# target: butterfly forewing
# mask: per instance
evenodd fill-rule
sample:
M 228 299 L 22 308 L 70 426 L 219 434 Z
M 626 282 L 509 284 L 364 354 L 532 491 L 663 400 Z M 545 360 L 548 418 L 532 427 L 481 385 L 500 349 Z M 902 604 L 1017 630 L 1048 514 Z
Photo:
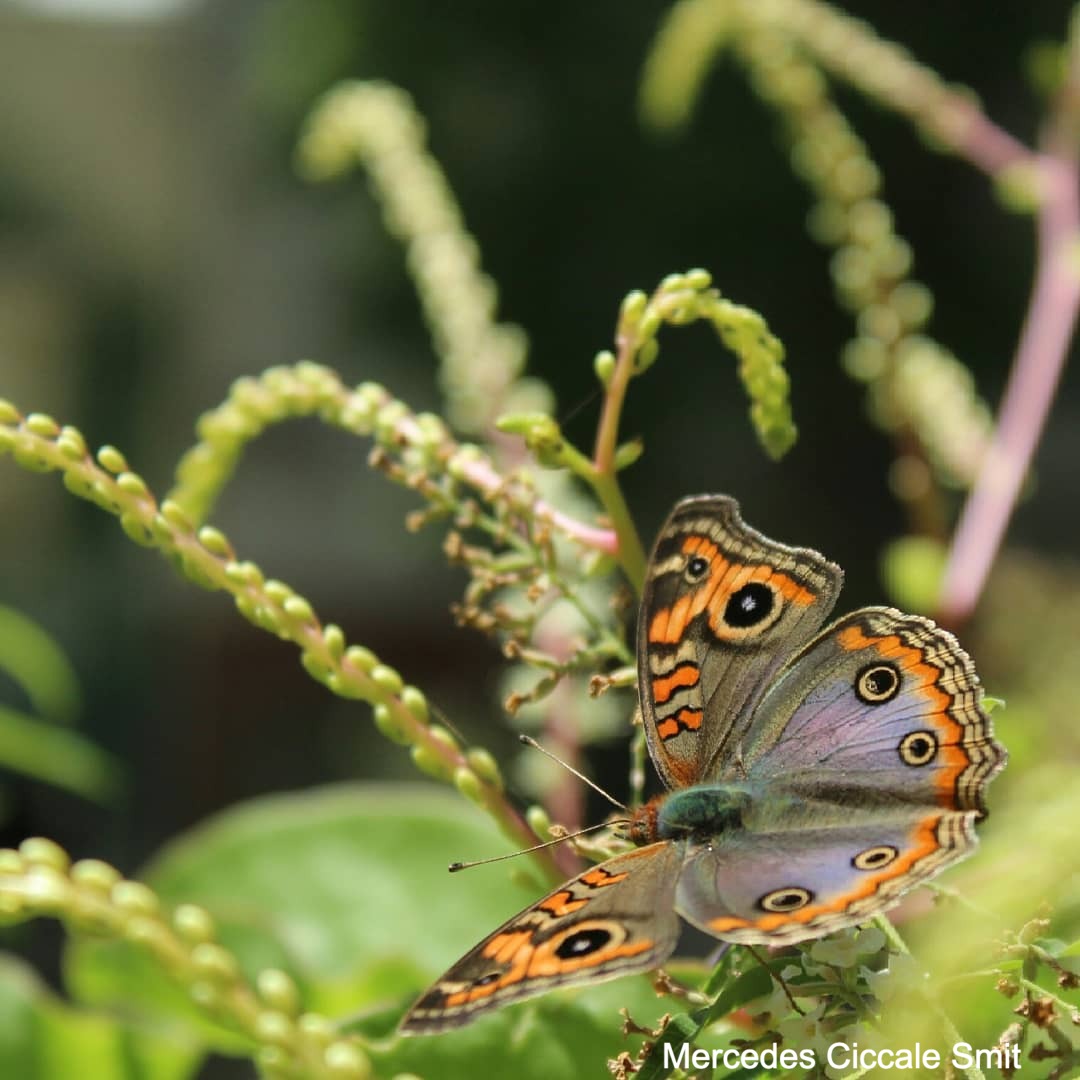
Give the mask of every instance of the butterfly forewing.
M 405 1034 L 429 1033 L 463 1025 L 485 1011 L 564 985 L 597 982 L 657 967 L 673 952 L 680 925 L 674 910 L 674 894 L 682 852 L 680 846 L 664 841 L 621 854 L 585 871 L 510 920 L 464 956 L 414 1004 L 399 1028 Z
M 638 626 L 639 696 L 651 757 L 669 788 L 684 787 L 712 776 L 734 760 L 754 707 L 785 658 L 813 636 L 833 608 L 842 580 L 842 570 L 812 550 L 789 547 L 768 539 L 742 523 L 735 501 L 718 495 L 680 501 L 661 531 L 649 567 Z

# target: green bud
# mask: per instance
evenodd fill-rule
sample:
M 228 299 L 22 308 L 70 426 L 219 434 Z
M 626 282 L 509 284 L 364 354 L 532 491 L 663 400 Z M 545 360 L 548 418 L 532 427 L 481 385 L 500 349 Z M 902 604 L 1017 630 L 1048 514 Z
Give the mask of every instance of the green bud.
M 144 915 L 132 915 L 127 918 L 123 926 L 123 932 L 125 939 L 134 944 L 150 950 L 159 955 L 167 954 L 169 947 L 168 933 L 165 927 L 155 919 Z
M 426 745 L 414 745 L 411 750 L 411 756 L 416 767 L 425 773 L 439 780 L 444 780 L 448 778 L 450 766 L 436 752 Z
M 319 1043 L 325 1046 L 334 1039 L 337 1033 L 336 1025 L 326 1017 L 315 1013 L 303 1013 L 296 1024 L 306 1038 Z
M 145 885 L 137 881 L 120 880 L 112 887 L 111 898 L 114 905 L 124 911 L 132 914 L 149 915 L 156 915 L 160 907 L 158 897 Z
M 262 621 L 262 608 L 258 601 L 247 595 L 237 595 L 234 600 L 236 608 L 245 619 L 257 626 L 260 626 Z
M 264 592 L 269 600 L 282 607 L 288 599 L 294 595 L 293 590 L 283 582 L 273 579 L 265 581 L 264 588 Z
M 411 714 L 419 721 L 426 724 L 429 717 L 427 700 L 419 689 L 411 685 L 405 685 L 399 695 L 400 701 Z
M 371 1061 L 357 1044 L 338 1039 L 324 1050 L 323 1062 L 331 1077 L 342 1080 L 368 1080 L 372 1075 Z
M 696 291 L 702 291 L 710 287 L 712 283 L 712 277 L 709 271 L 702 268 L 695 268 L 688 271 L 685 275 L 686 286 Z
M 34 837 L 24 840 L 19 847 L 19 853 L 28 865 L 49 867 L 61 873 L 66 873 L 70 864 L 69 856 L 60 846 L 51 840 L 41 837 Z
M 594 360 L 594 371 L 601 384 L 606 387 L 614 374 L 616 367 L 616 359 L 613 353 L 605 349 L 604 351 L 598 352 Z
M 379 731 L 390 740 L 401 745 L 408 745 L 412 744 L 412 738 L 404 730 L 390 707 L 381 703 L 374 706 L 374 721 Z
M 146 484 L 138 474 L 131 472 L 123 472 L 117 478 L 116 483 L 118 488 L 126 494 L 136 497 L 145 497 L 148 493 L 148 489 Z
M 56 467 L 42 453 L 41 447 L 36 440 L 25 434 L 18 434 L 12 445 L 12 451 L 14 459 L 21 467 L 27 470 L 42 473 L 48 472 Z
M 635 358 L 635 374 L 639 375 L 652 366 L 659 354 L 659 342 L 653 337 L 643 343 L 637 351 Z
M 98 464 L 107 471 L 115 475 L 129 471 L 126 460 L 119 450 L 110 445 L 105 445 L 98 450 L 96 457 Z
M 527 808 L 525 816 L 527 822 L 534 833 L 543 840 L 550 838 L 551 821 L 546 811 L 538 805 L 533 805 Z
M 225 564 L 224 571 L 226 578 L 235 585 L 242 585 L 253 584 L 261 587 L 262 583 L 261 576 L 254 564 L 247 562 L 230 561 Z M 258 579 L 253 581 L 253 577 Z
M 366 649 L 361 645 L 351 645 L 345 651 L 345 662 L 358 671 L 362 671 L 366 675 L 372 671 L 379 660 L 371 649 Z
M 183 508 L 176 501 L 167 499 L 160 505 L 160 515 L 168 525 L 179 533 L 190 534 L 194 532 L 194 526 Z
M 323 655 L 314 649 L 304 649 L 300 655 L 301 664 L 311 677 L 321 683 L 325 683 L 330 675 L 335 672 L 334 668 L 328 663 Z
M 434 724 L 429 727 L 428 731 L 432 740 L 454 753 L 459 752 L 459 745 L 455 736 L 446 728 L 440 725 Z
M 266 969 L 258 973 L 256 980 L 257 991 L 264 1002 L 283 1015 L 290 1017 L 297 1013 L 299 1006 L 299 993 L 295 983 L 287 973 L 278 969 Z
M 478 805 L 484 805 L 484 788 L 478 776 L 470 769 L 460 765 L 454 770 L 453 777 L 454 784 L 458 791 L 472 802 Z
M 109 864 L 96 859 L 83 859 L 73 864 L 70 873 L 71 880 L 79 886 L 107 895 L 121 878 L 120 872 Z
M 15 425 L 19 424 L 22 418 L 19 412 L 12 403 L 5 399 L 0 399 L 0 424 Z
M 23 422 L 25 429 L 42 438 L 53 439 L 60 434 L 60 426 L 53 418 L 41 413 L 30 413 Z
M 314 621 L 314 612 L 309 602 L 301 596 L 293 595 L 286 599 L 282 605 L 285 612 L 288 616 L 298 622 L 307 623 Z
M 287 1048 L 294 1033 L 292 1024 L 288 1016 L 276 1010 L 268 1009 L 260 1012 L 256 1018 L 255 1027 L 255 1037 L 260 1043 L 280 1046 Z
M 65 426 L 56 440 L 56 446 L 67 459 L 73 461 L 81 461 L 87 456 L 87 448 L 84 439 L 78 430 L 69 426 Z
M 616 471 L 622 470 L 637 461 L 641 456 L 644 450 L 644 442 L 640 437 L 618 446 L 615 452 L 613 462 Z
M 195 945 L 213 941 L 215 934 L 215 925 L 212 916 L 202 907 L 192 904 L 181 904 L 173 914 L 172 921 L 174 928 L 179 936 L 190 945 Z
M 344 634 L 340 627 L 334 624 L 327 624 L 323 629 L 323 641 L 328 651 L 335 660 L 340 660 L 345 654 L 346 643 Z
M 145 522 L 141 515 L 134 511 L 125 511 L 119 518 L 121 527 L 127 536 L 140 546 L 149 547 L 154 546 L 156 538 L 152 529 Z
M 215 942 L 204 942 L 195 946 L 191 953 L 192 964 L 199 976 L 219 984 L 235 982 L 239 974 L 236 959 L 230 952 Z
M 649 309 L 644 315 L 638 326 L 638 340 L 643 344 L 656 337 L 662 321 L 660 314 L 654 309 Z
M 211 526 L 204 526 L 198 530 L 197 537 L 201 545 L 209 552 L 219 557 L 229 559 L 233 558 L 233 552 L 232 547 L 226 536 L 219 530 Z
M 368 673 L 371 680 L 382 690 L 387 693 L 397 695 L 402 691 L 404 685 L 401 676 L 392 668 L 384 664 L 376 664 Z
M 66 877 L 54 867 L 46 865 L 30 866 L 24 878 L 23 891 L 26 902 L 37 910 L 45 912 L 59 912 L 65 910 L 70 897 L 70 885 Z
M 640 290 L 634 290 L 627 294 L 621 304 L 618 320 L 620 331 L 624 333 L 632 329 L 640 320 L 648 303 L 648 296 Z
M 495 759 L 490 752 L 482 748 L 473 748 L 466 752 L 466 759 L 470 768 L 484 781 L 501 791 L 504 785 L 499 767 Z
M 25 865 L 23 860 L 17 851 L 9 848 L 0 849 L 0 876 L 7 875 L 21 875 L 25 870 Z

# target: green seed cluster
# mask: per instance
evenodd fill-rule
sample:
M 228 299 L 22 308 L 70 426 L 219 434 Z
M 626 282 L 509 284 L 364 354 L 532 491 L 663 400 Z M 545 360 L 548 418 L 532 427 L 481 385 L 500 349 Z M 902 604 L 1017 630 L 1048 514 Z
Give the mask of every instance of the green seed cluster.
M 843 352 L 844 369 L 867 386 L 869 410 L 876 423 L 895 435 L 901 454 L 889 478 L 898 497 L 915 504 L 928 495 L 934 479 L 959 487 L 971 484 L 992 431 L 989 410 L 977 395 L 967 367 L 923 332 L 933 306 L 929 289 L 910 277 L 913 259 L 909 244 L 896 233 L 891 212 L 881 198 L 881 176 L 867 149 L 830 98 L 823 68 L 849 81 L 866 94 L 908 117 L 934 143 L 962 152 L 976 113 L 969 96 L 945 84 L 933 71 L 915 62 L 900 46 L 878 39 L 869 26 L 815 0 L 682 0 L 671 9 L 650 55 L 642 91 L 642 108 L 647 120 L 662 129 L 683 125 L 716 53 L 726 46 L 746 65 L 754 91 L 781 115 L 791 144 L 791 167 L 812 188 L 817 200 L 809 219 L 813 236 L 836 250 L 830 267 L 839 300 L 856 317 L 856 335 Z
M 623 347 L 629 342 L 634 354 L 633 375 L 641 375 L 656 361 L 659 352 L 658 333 L 662 325 L 683 326 L 700 321 L 710 322 L 725 346 L 738 356 L 740 379 L 751 402 L 750 417 L 760 441 L 770 455 L 779 458 L 794 444 L 797 434 L 791 415 L 789 398 L 790 380 L 783 366 L 784 348 L 757 312 L 727 300 L 712 285 L 711 275 L 704 269 L 694 269 L 682 274 L 672 274 L 665 277 L 651 297 L 640 291 L 630 292 L 621 305 L 615 340 Z M 615 372 L 615 355 L 607 350 L 598 354 L 593 364 L 598 378 L 606 388 Z M 615 456 L 618 469 L 635 460 L 642 450 L 638 444 L 627 444 Z
M 0 921 L 11 924 L 42 916 L 59 918 L 74 931 L 127 941 L 150 954 L 171 979 L 183 987 L 192 1003 L 215 1023 L 246 1036 L 252 1042 L 252 1053 L 264 1075 L 282 1080 L 366 1080 L 373 1075 L 371 1062 L 358 1038 L 340 1036 L 329 1019 L 303 1011 L 299 990 L 290 975 L 274 968 L 259 972 L 252 987 L 244 976 L 234 955 L 217 941 L 213 918 L 204 908 L 187 903 L 167 914 L 155 893 L 142 883 L 124 879 L 116 869 L 94 858 L 72 862 L 60 847 L 48 839 L 30 838 L 16 850 L 0 849 Z
M 471 434 L 489 433 L 500 412 L 527 409 L 550 411 L 554 403 L 550 389 L 538 379 L 523 377 L 527 347 L 526 333 L 518 326 L 494 321 L 497 293 L 494 282 L 480 270 L 478 246 L 464 228 L 461 213 L 441 167 L 425 148 L 425 126 L 406 92 L 382 82 L 345 82 L 333 88 L 312 112 L 297 152 L 301 167 L 313 180 L 337 177 L 356 164 L 364 166 L 389 233 L 403 242 L 407 260 L 441 364 L 440 377 L 450 420 L 458 430 Z

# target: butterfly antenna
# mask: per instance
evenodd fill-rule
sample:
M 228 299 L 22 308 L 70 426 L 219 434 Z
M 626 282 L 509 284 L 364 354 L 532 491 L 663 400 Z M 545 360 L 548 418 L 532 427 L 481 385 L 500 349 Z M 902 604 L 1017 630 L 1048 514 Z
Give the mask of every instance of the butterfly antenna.
M 560 765 L 599 794 L 612 805 L 624 813 L 629 814 L 629 809 L 590 779 L 568 763 L 564 761 L 548 750 L 527 734 L 519 734 L 519 741 L 539 751 Z
M 565 427 L 566 425 L 600 397 L 602 392 L 600 388 L 596 387 L 590 391 L 581 399 L 577 403 L 566 410 L 558 417 L 559 427 Z
M 548 848 L 601 829 L 621 822 L 614 822 L 608 821 L 582 829 L 524 849 L 498 856 L 467 862 L 455 862 L 450 864 L 448 868 L 451 873 L 481 865 L 499 862 Z

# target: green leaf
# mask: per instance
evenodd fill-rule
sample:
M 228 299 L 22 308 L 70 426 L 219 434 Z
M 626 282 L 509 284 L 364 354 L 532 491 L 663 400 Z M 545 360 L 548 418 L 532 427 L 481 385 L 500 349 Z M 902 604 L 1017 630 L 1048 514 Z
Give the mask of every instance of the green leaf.
M 389 1002 L 399 1006 L 483 935 L 529 900 L 529 895 L 511 885 L 505 871 L 450 877 L 446 867 L 452 859 L 501 853 L 507 846 L 487 818 L 453 795 L 433 786 L 375 784 L 337 786 L 255 800 L 226 811 L 168 845 L 140 876 L 167 904 L 196 903 L 208 909 L 218 924 L 221 941 L 236 954 L 249 979 L 266 966 L 286 969 L 302 988 L 306 1008 L 323 1013 Z M 74 993 L 83 1000 L 194 1015 L 184 997 L 138 950 L 118 942 L 82 941 L 69 951 L 68 977 Z M 235 1036 L 223 1035 L 222 1048 L 239 1049 Z
M 35 712 L 45 719 L 66 723 L 74 722 L 80 708 L 80 689 L 74 669 L 54 639 L 35 622 L 10 607 L 0 606 L 0 671 L 5 671 L 25 692 Z
M 74 731 L 41 721 L 9 707 L 0 705 L 0 766 L 58 786 L 97 802 L 107 802 L 114 798 L 121 786 L 122 770 L 117 760 Z
M 0 1076 L 41 1080 L 69 1080 L 73 1077 L 92 1077 L 97 1080 L 181 1080 L 193 1076 L 203 1055 L 200 1049 L 157 1031 L 142 1030 L 104 1015 L 73 1009 L 52 995 L 32 971 L 15 958 L 0 953 Z

